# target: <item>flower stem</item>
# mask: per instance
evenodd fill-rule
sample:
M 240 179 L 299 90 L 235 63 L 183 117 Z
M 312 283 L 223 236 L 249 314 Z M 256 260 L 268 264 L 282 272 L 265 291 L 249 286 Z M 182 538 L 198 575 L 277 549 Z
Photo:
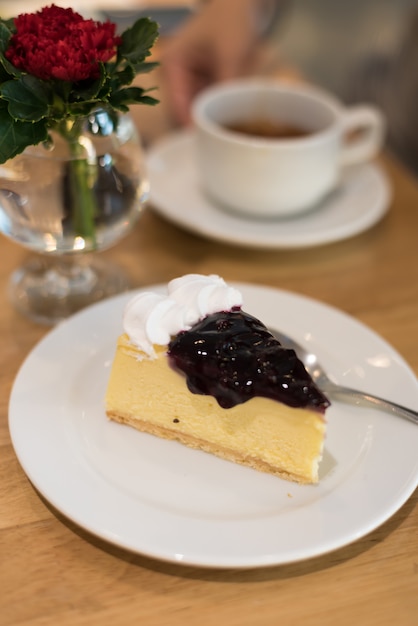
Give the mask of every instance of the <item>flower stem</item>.
M 88 241 L 89 246 L 96 247 L 96 239 L 95 218 L 97 210 L 96 199 L 92 183 L 93 176 L 91 171 L 93 167 L 86 158 L 72 158 L 68 164 L 69 184 L 71 197 L 72 217 L 75 235 Z
M 68 181 L 68 204 L 70 208 L 73 227 L 75 236 L 84 239 L 86 248 L 95 249 L 97 245 L 95 218 L 97 214 L 97 199 L 94 188 L 97 177 L 97 166 L 96 153 L 91 140 L 83 132 L 80 124 L 71 120 L 71 122 L 61 123 L 56 129 L 66 142 L 69 152 L 69 158 L 67 167 Z

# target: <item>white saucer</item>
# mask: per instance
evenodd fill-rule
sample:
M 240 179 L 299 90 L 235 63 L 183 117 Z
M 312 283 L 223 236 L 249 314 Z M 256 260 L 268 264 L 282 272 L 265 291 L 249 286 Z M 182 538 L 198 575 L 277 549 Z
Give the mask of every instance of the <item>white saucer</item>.
M 209 238 L 234 244 L 266 248 L 299 248 L 324 244 L 346 239 L 369 229 L 385 215 L 390 204 L 391 190 L 386 176 L 378 165 L 370 163 L 346 172 L 340 188 L 326 199 L 320 206 L 295 218 L 258 220 L 237 216 L 219 207 L 203 194 L 199 186 L 195 160 L 193 131 L 182 131 L 170 135 L 155 143 L 148 152 L 147 163 L 151 189 L 150 203 L 160 214 L 181 227 Z

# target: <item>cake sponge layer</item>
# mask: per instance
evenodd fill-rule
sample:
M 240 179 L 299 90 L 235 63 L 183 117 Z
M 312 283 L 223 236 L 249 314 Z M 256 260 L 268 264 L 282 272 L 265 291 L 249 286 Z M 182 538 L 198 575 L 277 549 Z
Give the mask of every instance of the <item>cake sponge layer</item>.
M 206 451 L 225 459 L 302 483 L 314 483 L 318 481 L 318 467 L 321 459 L 325 429 L 325 421 L 320 413 L 310 410 L 293 408 L 266 398 L 256 397 L 229 409 L 223 409 L 212 396 L 191 393 L 187 387 L 185 377 L 170 366 L 166 353 L 166 347 L 155 346 L 156 358 L 146 358 L 134 348 L 125 334 L 119 338 L 106 395 L 106 410 L 109 418 L 160 437 L 176 440 L 188 446 Z

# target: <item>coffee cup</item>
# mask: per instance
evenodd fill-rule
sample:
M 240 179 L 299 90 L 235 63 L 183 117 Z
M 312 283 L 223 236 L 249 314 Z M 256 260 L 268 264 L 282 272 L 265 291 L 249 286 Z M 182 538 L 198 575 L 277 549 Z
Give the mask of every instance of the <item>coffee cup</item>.
M 201 187 L 211 200 L 219 206 L 231 211 L 256 218 L 266 218 L 294 215 L 317 206 L 327 195 L 339 185 L 345 167 L 366 162 L 377 155 L 384 142 L 385 122 L 379 110 L 369 105 L 345 106 L 332 94 L 311 85 L 286 83 L 271 79 L 242 79 L 218 84 L 201 92 L 192 104 L 192 116 L 196 133 L 197 167 Z

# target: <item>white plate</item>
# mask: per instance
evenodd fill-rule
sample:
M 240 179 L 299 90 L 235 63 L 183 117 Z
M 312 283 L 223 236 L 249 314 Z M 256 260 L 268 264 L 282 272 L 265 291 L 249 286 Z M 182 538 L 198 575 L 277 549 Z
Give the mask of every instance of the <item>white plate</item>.
M 300 248 L 325 244 L 348 238 L 365 231 L 381 220 L 387 211 L 391 200 L 391 190 L 386 176 L 378 165 L 370 164 L 347 171 L 339 188 L 315 209 L 293 218 L 257 220 L 239 216 L 220 208 L 202 193 L 198 181 L 194 150 L 194 135 L 192 131 L 182 131 L 166 137 L 155 144 L 148 152 L 147 163 L 151 189 L 149 202 L 160 214 L 183 228 L 211 239 L 250 247 L 279 249 L 290 248 Z
M 321 465 L 321 480 L 317 486 L 302 486 L 230 463 L 172 441 L 163 440 L 106 420 L 103 399 L 125 302 L 133 294 L 125 294 L 88 308 L 52 330 L 28 356 L 16 378 L 10 401 L 9 422 L 14 449 L 28 477 L 43 496 L 64 515 L 97 536 L 132 551 L 168 561 L 211 567 L 251 567 L 288 563 L 326 553 L 362 537 L 389 518 L 409 498 L 418 483 L 418 428 L 413 424 L 380 411 L 335 403 L 329 410 L 325 457 Z M 250 285 L 237 285 L 242 289 L 246 310 L 311 346 L 335 378 L 416 408 L 418 404 L 418 383 L 410 369 L 395 351 L 373 332 L 339 311 L 294 294 Z

